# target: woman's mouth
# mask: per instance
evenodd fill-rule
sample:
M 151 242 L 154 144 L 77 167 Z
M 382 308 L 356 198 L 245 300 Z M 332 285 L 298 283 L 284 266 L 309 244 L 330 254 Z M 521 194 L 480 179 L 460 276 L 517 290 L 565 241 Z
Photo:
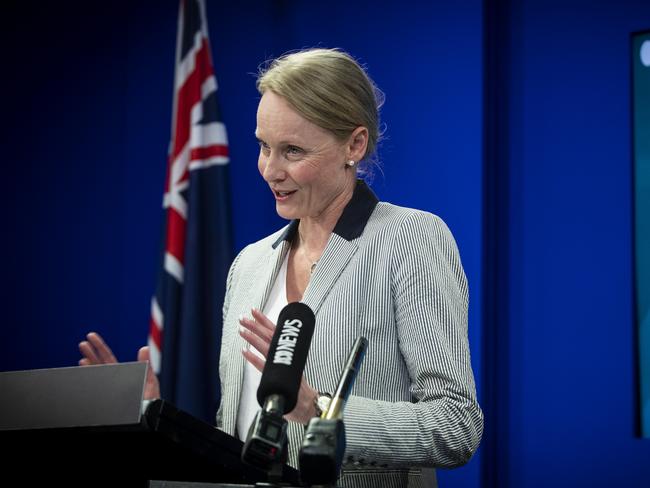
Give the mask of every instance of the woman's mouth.
M 296 190 L 290 191 L 285 191 L 273 190 L 274 195 L 277 201 L 283 201 L 289 198 L 290 196 L 296 192 Z

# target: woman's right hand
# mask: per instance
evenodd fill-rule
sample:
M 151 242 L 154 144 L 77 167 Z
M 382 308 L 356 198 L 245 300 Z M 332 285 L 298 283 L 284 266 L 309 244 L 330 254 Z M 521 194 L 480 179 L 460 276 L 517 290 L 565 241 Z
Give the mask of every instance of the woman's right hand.
M 79 361 L 79 366 L 119 363 L 109 346 L 104 341 L 98 333 L 90 332 L 87 336 L 87 341 L 82 341 L 79 345 L 79 350 L 83 357 Z M 153 370 L 150 363 L 150 359 L 149 346 L 144 346 L 138 351 L 137 360 L 141 362 L 145 361 L 149 363 L 144 393 L 144 400 L 150 400 L 160 398 L 160 387 L 158 379 Z

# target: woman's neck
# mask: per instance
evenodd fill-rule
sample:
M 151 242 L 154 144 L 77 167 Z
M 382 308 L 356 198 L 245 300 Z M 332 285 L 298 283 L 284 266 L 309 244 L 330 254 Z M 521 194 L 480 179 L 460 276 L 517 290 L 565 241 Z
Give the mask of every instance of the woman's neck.
M 352 197 L 356 183 L 356 180 L 347 191 L 343 193 L 335 200 L 327 211 L 317 217 L 305 217 L 300 219 L 298 228 L 299 238 L 297 243 L 297 247 L 305 247 L 310 254 L 316 253 L 320 254 L 326 246 L 330 236 L 343 212 Z

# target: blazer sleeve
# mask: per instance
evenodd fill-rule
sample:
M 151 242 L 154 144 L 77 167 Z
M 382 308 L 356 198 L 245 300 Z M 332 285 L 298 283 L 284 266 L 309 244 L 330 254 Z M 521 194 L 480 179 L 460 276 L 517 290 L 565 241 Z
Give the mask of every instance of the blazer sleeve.
M 454 467 L 466 463 L 477 449 L 483 430 L 483 414 L 477 402 L 474 379 L 471 367 L 467 330 L 468 310 L 468 295 L 466 279 L 455 242 L 449 230 L 442 220 L 429 213 L 415 212 L 403 221 L 392 244 L 391 285 L 397 332 L 401 352 L 409 373 L 411 402 L 391 402 L 351 396 L 344 411 L 347 441 L 346 457 L 360 464 L 388 466 L 425 466 Z
M 248 247 L 247 245 L 235 258 L 229 269 L 226 282 L 226 288 L 222 310 L 222 332 L 220 362 L 219 372 L 221 382 L 221 377 L 225 374 L 224 367 L 224 349 L 223 345 L 224 341 L 224 335 L 228 332 L 226 329 L 227 325 L 226 320 L 231 300 L 237 267 L 240 259 Z M 219 429 L 223 429 L 223 401 L 221 401 L 216 413 L 216 427 Z M 220 395 L 223 399 L 223 390 Z

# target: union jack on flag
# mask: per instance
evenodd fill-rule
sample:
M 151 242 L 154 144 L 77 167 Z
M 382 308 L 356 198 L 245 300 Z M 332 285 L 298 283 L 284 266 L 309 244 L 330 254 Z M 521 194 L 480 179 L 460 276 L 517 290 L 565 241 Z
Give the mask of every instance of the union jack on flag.
M 181 0 L 179 12 L 171 138 L 169 150 L 163 206 L 165 214 L 160 267 L 156 290 L 151 306 L 150 334 L 148 339 L 152 367 L 159 376 L 162 397 L 184 410 L 207 421 L 213 420 L 219 398 L 218 357 L 221 326 L 221 306 L 227 272 L 232 256 L 228 175 L 228 148 L 226 131 L 217 102 L 217 84 L 211 57 L 204 0 Z

